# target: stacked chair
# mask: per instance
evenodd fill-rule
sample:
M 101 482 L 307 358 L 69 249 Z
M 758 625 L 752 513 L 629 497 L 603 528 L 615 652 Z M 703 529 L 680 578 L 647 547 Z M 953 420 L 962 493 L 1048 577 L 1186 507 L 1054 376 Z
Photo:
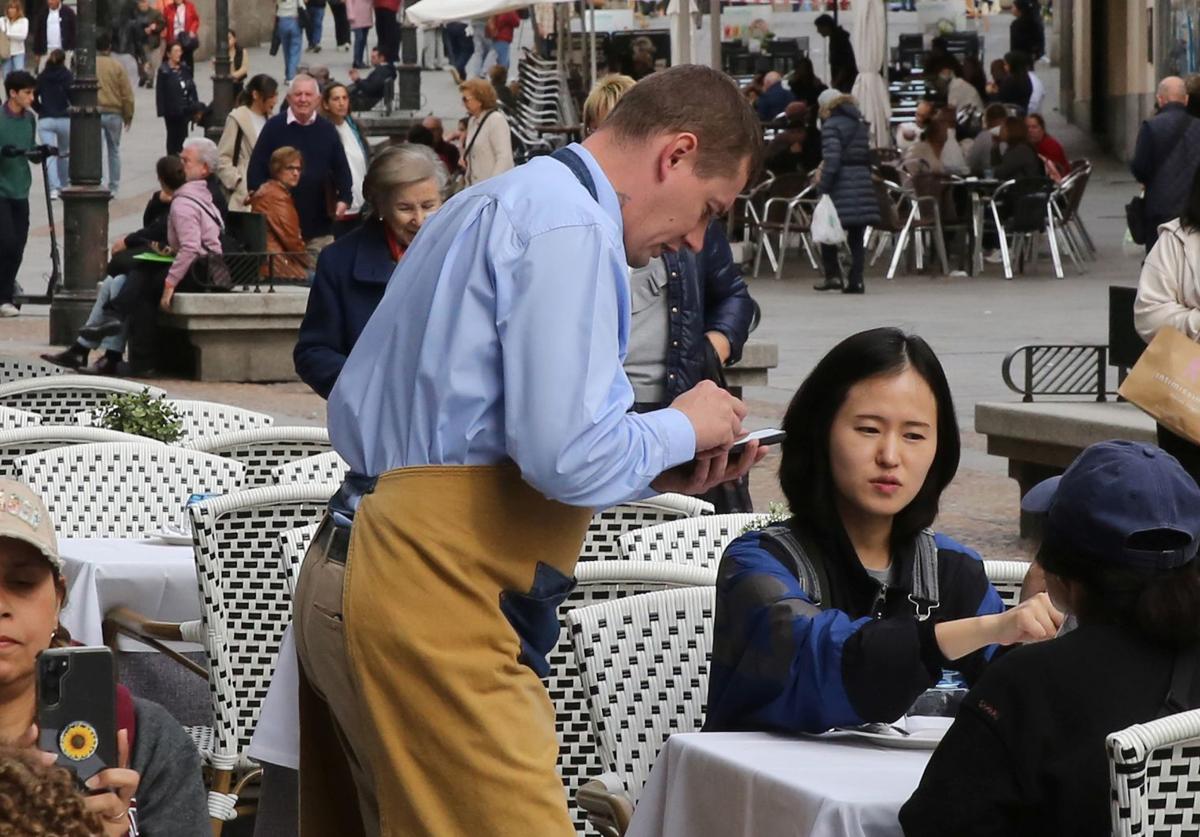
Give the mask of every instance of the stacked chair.
M 527 49 L 523 49 L 519 66 L 519 91 L 515 108 L 507 111 L 513 142 L 514 157 L 518 165 L 535 156 L 551 153 L 555 148 L 564 144 L 565 138 L 560 134 L 542 135 L 541 129 L 569 125 L 575 121 L 561 76 L 554 62 L 543 60 Z
M 204 435 L 187 445 L 192 448 L 239 461 L 246 467 L 245 487 L 276 485 L 275 469 L 291 463 L 332 452 L 327 430 L 321 427 L 285 426 L 272 425 L 237 429 L 213 435 Z M 321 475 L 324 482 L 332 479 Z
M 79 375 L 51 375 L 53 376 L 26 377 L 0 384 L 0 406 L 24 410 L 41 415 L 44 424 L 59 423 L 76 423 L 76 414 L 102 407 L 110 394 L 126 394 L 147 391 L 153 397 L 165 396 L 165 392 L 159 388 L 121 379 Z

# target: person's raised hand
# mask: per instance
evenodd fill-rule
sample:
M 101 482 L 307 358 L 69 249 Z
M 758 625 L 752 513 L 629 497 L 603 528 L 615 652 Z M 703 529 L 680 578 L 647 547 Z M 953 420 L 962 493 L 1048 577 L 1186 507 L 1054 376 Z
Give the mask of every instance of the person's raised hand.
M 1052 603 L 1047 593 L 1042 592 L 1034 595 L 1001 614 L 994 615 L 994 620 L 992 642 L 1001 645 L 1035 642 L 1055 638 L 1065 616 Z
M 129 751 L 127 730 L 119 730 L 117 734 L 118 754 L 118 767 L 103 770 L 86 781 L 84 786 L 93 793 L 85 798 L 85 807 L 98 815 L 103 825 L 105 837 L 123 837 L 129 830 L 128 811 L 140 781 L 140 776 L 136 771 L 129 769 Z
M 126 249 L 126 243 L 123 237 L 115 240 L 111 247 L 112 256 L 118 254 Z
M 666 471 L 650 484 L 656 491 L 699 495 L 723 483 L 739 479 L 767 455 L 769 449 L 760 446 L 757 440 L 749 441 L 739 454 L 731 458 L 728 451 L 719 448 L 712 457 L 699 458 Z
M 696 439 L 696 459 L 709 458 L 728 450 L 743 433 L 741 421 L 748 413 L 744 403 L 710 381 L 703 381 L 679 396 L 669 405 L 684 414 L 692 425 Z

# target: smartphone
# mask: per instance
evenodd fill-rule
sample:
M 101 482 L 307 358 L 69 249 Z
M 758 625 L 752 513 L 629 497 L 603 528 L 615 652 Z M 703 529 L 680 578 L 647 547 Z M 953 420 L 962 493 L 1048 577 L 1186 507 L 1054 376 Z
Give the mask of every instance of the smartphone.
M 116 696 L 114 660 L 110 648 L 101 646 L 50 648 L 38 656 L 36 672 L 38 743 L 39 749 L 57 755 L 56 764 L 73 772 L 80 784 L 106 768 L 118 766 L 116 718 Z
M 729 456 L 733 457 L 741 454 L 747 442 L 757 440 L 761 446 L 773 445 L 778 444 L 786 439 L 786 432 L 776 428 L 767 428 L 752 432 L 737 441 L 730 451 Z

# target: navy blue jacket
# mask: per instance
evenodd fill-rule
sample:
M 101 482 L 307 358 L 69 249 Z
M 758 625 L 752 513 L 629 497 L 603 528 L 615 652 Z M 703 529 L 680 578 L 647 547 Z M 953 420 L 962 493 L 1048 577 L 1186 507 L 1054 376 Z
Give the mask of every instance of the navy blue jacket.
M 396 265 L 387 244 L 382 222 L 370 221 L 324 249 L 320 255 L 311 287 L 305 316 L 300 327 L 298 341 L 294 351 L 294 364 L 299 377 L 324 399 L 328 397 L 350 352 L 382 297 Z
M 878 224 L 880 220 L 879 204 L 871 174 L 869 127 L 853 101 L 846 97 L 835 103 L 821 130 L 823 165 L 820 184 L 820 191 L 831 196 L 843 227 L 861 227 Z
M 763 540 L 761 531 L 751 531 L 734 541 L 725 551 L 718 572 L 713 654 L 710 671 L 706 731 L 757 730 L 818 733 L 834 727 L 896 721 L 919 696 L 938 681 L 944 668 L 958 669 L 973 684 L 995 648 L 982 649 L 956 661 L 944 660 L 933 632 L 936 623 L 1003 611 L 1003 603 L 987 579 L 979 555 L 942 535 L 936 535 L 940 605 L 927 621 L 917 621 L 910 599 L 915 543 L 895 549 L 892 561 L 897 574 L 887 589 L 865 572 L 841 526 L 832 536 L 814 539 L 824 556 L 810 555 L 810 560 L 822 560 L 830 590 L 821 590 L 821 607 L 816 606 L 789 569 L 777 543 Z
M 737 362 L 748 337 L 754 306 L 739 266 L 734 260 L 722 223 L 714 219 L 707 228 L 703 249 L 699 254 L 686 249 L 678 254 L 664 253 L 663 257 L 668 273 L 669 334 L 667 395 L 668 401 L 705 379 L 707 331 L 718 331 L 730 341 L 731 353 L 727 363 Z
M 280 147 L 291 146 L 300 151 L 304 163 L 299 185 L 291 191 L 301 225 L 304 240 L 329 235 L 332 229 L 331 205 L 327 205 L 327 187 L 332 187 L 338 200 L 350 205 L 353 201 L 351 171 L 336 126 L 319 115 L 313 124 L 306 126 L 287 122 L 288 109 L 285 105 L 284 110 L 268 120 L 259 135 L 248 165 L 247 185 L 251 193 L 270 178 L 269 163 L 271 155 Z
M 766 122 L 772 120 L 784 112 L 788 104 L 795 100 L 793 94 L 784 82 L 780 81 L 764 92 L 755 102 L 755 108 L 760 120 Z
M 1179 216 L 1185 208 L 1197 168 L 1200 164 L 1200 121 L 1190 115 L 1181 103 L 1168 103 L 1158 114 L 1142 123 L 1136 142 L 1134 155 L 1130 167 L 1135 179 L 1145 186 L 1145 219 L 1152 229 Z
M 157 116 L 165 118 L 180 118 L 194 115 L 198 106 L 198 95 L 191 72 L 186 63 L 181 63 L 177 69 L 173 69 L 168 62 L 163 62 L 159 68 L 156 81 L 156 98 Z
M 70 88 L 73 81 L 73 74 L 63 65 L 49 65 L 38 75 L 35 92 L 35 110 L 41 118 L 69 118 L 70 98 Z

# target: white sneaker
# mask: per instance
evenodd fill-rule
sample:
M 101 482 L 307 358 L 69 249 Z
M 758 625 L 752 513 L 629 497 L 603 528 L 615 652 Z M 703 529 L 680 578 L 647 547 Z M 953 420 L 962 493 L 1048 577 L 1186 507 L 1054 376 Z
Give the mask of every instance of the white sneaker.
M 51 200 L 60 200 L 60 191 L 56 189 L 52 189 L 50 195 Z
M 6 303 L 4 304 L 0 304 L 0 317 L 7 318 L 14 318 L 20 316 L 20 311 L 16 306 L 10 303 Z
M 996 264 L 1002 263 L 1003 259 L 1002 255 L 999 249 L 984 252 L 984 260 L 989 263 Z
M 351 47 L 350 48 L 350 44 L 346 43 L 339 46 L 338 49 L 343 52 L 349 52 Z
M 968 276 L 968 272 L 961 270 L 951 270 L 948 275 L 951 278 L 964 278 Z

